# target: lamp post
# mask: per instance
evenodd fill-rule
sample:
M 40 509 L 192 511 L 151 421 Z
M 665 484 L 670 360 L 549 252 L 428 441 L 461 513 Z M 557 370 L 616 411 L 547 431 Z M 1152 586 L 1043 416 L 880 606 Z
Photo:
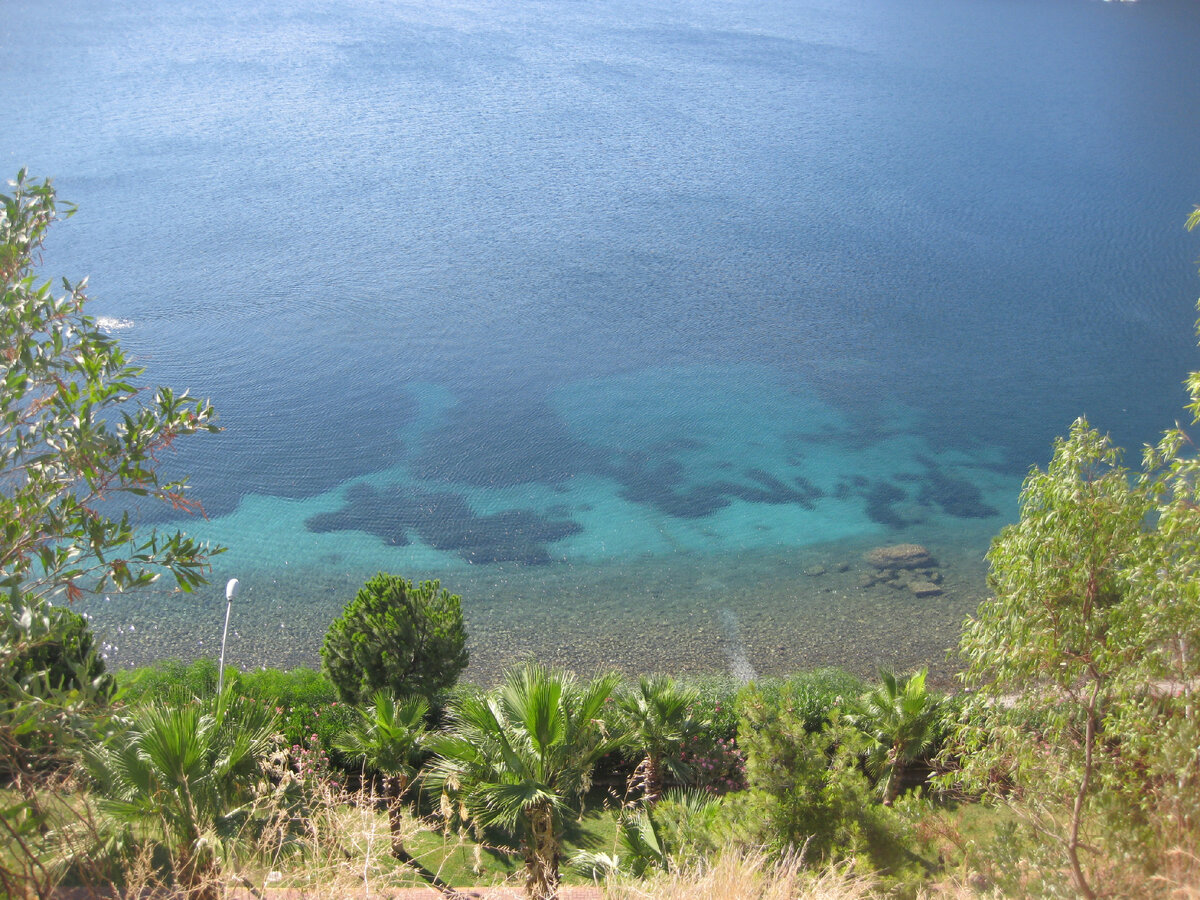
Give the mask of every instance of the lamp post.
M 226 590 L 227 608 L 222 641 L 218 680 L 218 698 L 221 694 L 223 686 L 225 651 L 226 641 L 233 599 L 237 596 L 240 586 L 238 579 L 234 578 L 227 581 Z

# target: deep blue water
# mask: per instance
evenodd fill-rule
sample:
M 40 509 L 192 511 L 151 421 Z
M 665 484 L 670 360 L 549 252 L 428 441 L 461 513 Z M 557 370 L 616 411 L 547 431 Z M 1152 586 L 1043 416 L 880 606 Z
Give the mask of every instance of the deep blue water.
M 1180 416 L 1183 376 L 1199 364 L 1192 332 L 1199 242 L 1181 226 L 1200 193 L 1199 5 L 1192 0 L 738 0 L 570 2 L 92 2 L 0 2 L 0 164 L 50 176 L 81 212 L 51 236 L 46 274 L 89 275 L 94 309 L 147 367 L 147 379 L 213 398 L 226 431 L 183 448 L 166 465 L 189 474 L 209 516 L 186 527 L 231 549 L 214 562 L 215 583 L 237 575 L 247 588 L 230 654 L 242 663 L 311 661 L 328 620 L 374 570 L 437 578 L 463 595 L 480 674 L 525 651 L 584 665 L 685 669 L 721 667 L 742 653 L 760 671 L 839 660 L 860 667 L 938 657 L 984 589 L 981 558 L 990 536 L 1014 516 L 1021 476 L 1080 413 L 1135 448 Z M 92 606 L 118 660 L 208 652 L 224 611 L 217 590 L 196 597 L 115 598 Z M 900 540 L 927 543 L 943 562 L 947 594 L 931 603 L 858 585 L 863 549 Z

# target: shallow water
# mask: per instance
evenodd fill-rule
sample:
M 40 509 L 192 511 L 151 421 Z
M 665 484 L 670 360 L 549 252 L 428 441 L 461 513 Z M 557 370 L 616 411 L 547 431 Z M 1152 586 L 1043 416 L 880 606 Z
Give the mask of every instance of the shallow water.
M 931 665 L 944 678 L 959 625 L 985 592 L 983 557 L 990 537 L 1014 516 L 1021 477 L 1079 413 L 1135 448 L 1179 416 L 1183 375 L 1198 365 L 1192 335 L 1196 245 L 1180 226 L 1199 194 L 1200 84 L 1192 75 L 1200 9 L 1192 0 L 1024 0 L 694 1 L 377 3 L 365 0 L 198 4 L 9 0 L 0 28 L 0 159 L 50 176 L 82 211 L 51 238 L 47 272 L 90 276 L 95 308 L 158 381 L 213 398 L 226 431 L 186 445 L 166 466 L 189 474 L 209 516 L 186 527 L 230 549 L 213 561 L 214 590 L 104 599 L 88 604 L 117 664 L 214 652 L 224 612 L 220 584 L 242 580 L 229 654 L 238 665 L 313 663 L 327 623 L 376 570 L 437 579 L 464 598 L 476 678 L 526 653 L 582 667 L 773 673 L 807 665 Z M 864 581 L 866 550 L 902 540 L 926 544 L 938 559 L 943 594 L 930 598 Z

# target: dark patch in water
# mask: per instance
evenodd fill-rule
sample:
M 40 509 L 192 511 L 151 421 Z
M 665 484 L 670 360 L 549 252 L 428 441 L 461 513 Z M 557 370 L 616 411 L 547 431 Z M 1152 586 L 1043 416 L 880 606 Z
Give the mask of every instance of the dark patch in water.
M 560 417 L 545 402 L 489 399 L 462 403 L 449 412 L 450 421 L 426 434 L 412 466 L 412 473 L 419 478 L 484 487 L 506 487 L 531 483 L 560 484 L 576 475 L 596 470 L 602 463 L 602 454 L 591 446 L 573 437 Z
M 287 402 L 272 403 L 254 417 L 221 411 L 222 432 L 176 443 L 159 473 L 167 478 L 189 475 L 189 496 L 201 502 L 207 517 L 231 514 L 249 492 L 298 500 L 331 491 L 347 481 L 392 466 L 404 458 L 406 449 L 397 432 L 416 413 L 417 405 L 404 391 L 389 392 L 382 401 L 378 385 L 387 383 L 386 366 L 377 379 L 337 379 L 337 403 L 330 402 L 329 392 L 306 383 L 302 387 L 262 389 L 266 393 L 287 398 Z M 136 504 L 139 519 L 146 524 L 187 517 L 186 513 L 161 503 Z M 303 371 L 322 371 L 316 365 L 297 367 Z
M 825 496 L 825 492 L 808 479 L 803 476 L 796 476 L 793 480 L 795 484 L 813 500 L 819 499 Z
M 927 471 L 920 494 L 920 499 L 924 504 L 935 503 L 947 514 L 959 518 L 988 518 L 998 515 L 999 511 L 985 502 L 979 489 L 975 484 L 965 479 L 945 473 L 933 460 L 923 456 L 916 456 L 917 460 L 926 467 Z
M 410 532 L 415 532 L 426 543 L 436 549 L 453 552 L 472 563 L 515 562 L 530 565 L 546 564 L 552 560 L 546 545 L 582 530 L 581 526 L 569 519 L 549 518 L 527 510 L 513 510 L 480 516 L 472 511 L 464 498 L 454 493 L 424 491 L 395 485 L 379 490 L 367 485 L 356 485 L 346 492 L 346 505 L 340 510 L 313 516 L 306 521 L 307 530 L 319 533 L 343 530 L 357 530 L 372 534 L 394 547 L 411 544 Z
M 840 428 L 825 425 L 820 431 L 808 432 L 794 432 L 787 435 L 788 440 L 804 444 L 821 445 L 835 444 L 850 450 L 865 450 L 904 433 L 902 428 L 884 426 L 877 423 L 855 423 L 854 427 Z
M 895 510 L 895 505 L 907 499 L 907 492 L 892 482 L 884 481 L 876 481 L 863 495 L 866 501 L 865 511 L 872 521 L 893 528 L 901 528 L 912 523 Z
M 620 496 L 633 502 L 652 503 L 657 504 L 683 483 L 684 468 L 681 463 L 670 459 L 656 462 L 646 453 L 638 452 L 622 454 L 616 462 L 610 464 L 605 474 L 622 484 Z
M 752 484 L 720 480 L 685 487 L 685 466 L 673 459 L 654 461 L 648 453 L 623 454 L 617 463 L 611 465 L 606 473 L 622 485 L 619 495 L 630 501 L 651 504 L 662 513 L 676 518 L 693 519 L 703 518 L 729 505 L 736 499 L 754 503 L 777 504 L 794 503 L 811 510 L 824 492 L 802 477 L 795 478 L 793 487 L 765 470 L 753 467 L 743 473 Z
M 730 505 L 732 501 L 727 497 L 720 484 L 697 486 L 682 492 L 667 492 L 653 501 L 656 508 L 668 515 L 678 518 L 693 519 L 702 518 Z
M 654 445 L 651 449 L 652 454 L 668 454 L 680 451 L 693 451 L 702 449 L 707 446 L 704 442 L 684 436 L 669 439 Z

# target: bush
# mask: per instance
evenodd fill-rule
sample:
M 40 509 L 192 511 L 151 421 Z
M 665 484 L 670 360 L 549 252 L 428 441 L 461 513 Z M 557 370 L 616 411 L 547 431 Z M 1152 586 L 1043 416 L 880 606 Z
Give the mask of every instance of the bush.
M 299 667 L 288 671 L 272 668 L 247 671 L 238 675 L 237 682 L 242 692 L 259 700 L 273 702 L 280 706 L 291 707 L 305 704 L 316 708 L 338 700 L 337 689 L 324 673 L 310 668 Z
M 27 680 L 30 676 L 41 675 L 42 689 L 50 691 L 82 690 L 100 699 L 109 697 L 115 688 L 113 677 L 106 673 L 105 662 L 96 649 L 94 635 L 85 618 L 74 611 L 61 607 L 45 606 L 43 612 L 47 619 L 45 634 L 35 641 L 25 640 L 26 634 L 16 620 L 9 622 L 8 634 L 3 638 L 17 650 L 7 662 L 11 675 L 19 680 Z
M 118 673 L 118 683 L 122 689 L 121 697 L 127 704 L 132 705 L 147 701 L 173 699 L 208 698 L 216 693 L 218 663 L 210 657 L 203 657 L 189 663 L 174 659 L 157 662 L 152 665 Z
M 323 673 L 313 669 L 299 667 L 288 671 L 271 668 L 240 673 L 232 669 L 226 670 L 226 682 L 233 694 L 274 712 L 286 747 L 319 757 L 327 757 L 334 766 L 356 772 L 357 766 L 348 762 L 334 747 L 334 742 L 353 721 L 353 708 L 338 701 L 337 689 Z M 177 660 L 167 660 L 119 674 L 123 700 L 130 706 L 156 702 L 186 703 L 196 699 L 204 701 L 216 694 L 217 663 L 207 656 L 187 664 Z
M 755 685 L 746 690 L 756 692 L 768 706 L 777 708 L 786 707 L 803 723 L 805 730 L 812 734 L 818 732 L 831 721 L 833 709 L 858 698 L 866 689 L 866 684 L 859 678 L 841 669 L 829 667 L 796 674 L 782 680 L 770 679 Z
M 12 607 L 0 602 L 0 783 L 13 776 L 32 775 L 57 768 L 69 760 L 81 738 L 93 732 L 112 694 L 114 683 L 94 649 L 92 633 L 83 617 L 39 600 L 28 606 Z
M 382 572 L 367 582 L 331 625 L 321 650 L 323 667 L 343 700 L 355 703 L 366 702 L 377 689 L 386 688 L 398 696 L 417 695 L 432 699 L 437 693 L 453 685 L 468 662 L 460 597 L 440 588 L 439 581 L 426 581 L 415 587 L 403 578 Z
M 692 718 L 700 727 L 686 738 L 681 757 L 683 762 L 691 771 L 691 785 L 712 793 L 723 793 L 744 787 L 743 758 L 737 746 L 738 715 L 737 710 L 737 699 L 740 683 L 730 676 L 704 676 L 684 679 L 684 684 L 698 692 L 698 697 L 690 712 Z
M 806 861 L 815 863 L 842 859 L 865 853 L 876 868 L 885 868 L 895 857 L 899 821 L 890 811 L 879 806 L 872 798 L 871 785 L 858 766 L 863 740 L 856 730 L 840 723 L 835 712 L 830 723 L 815 732 L 809 732 L 805 718 L 788 704 L 777 705 L 753 685 L 744 692 L 739 704 L 741 715 L 738 740 L 746 757 L 747 791 L 727 799 L 728 822 L 734 835 L 749 845 L 765 847 L 780 858 L 803 849 Z

